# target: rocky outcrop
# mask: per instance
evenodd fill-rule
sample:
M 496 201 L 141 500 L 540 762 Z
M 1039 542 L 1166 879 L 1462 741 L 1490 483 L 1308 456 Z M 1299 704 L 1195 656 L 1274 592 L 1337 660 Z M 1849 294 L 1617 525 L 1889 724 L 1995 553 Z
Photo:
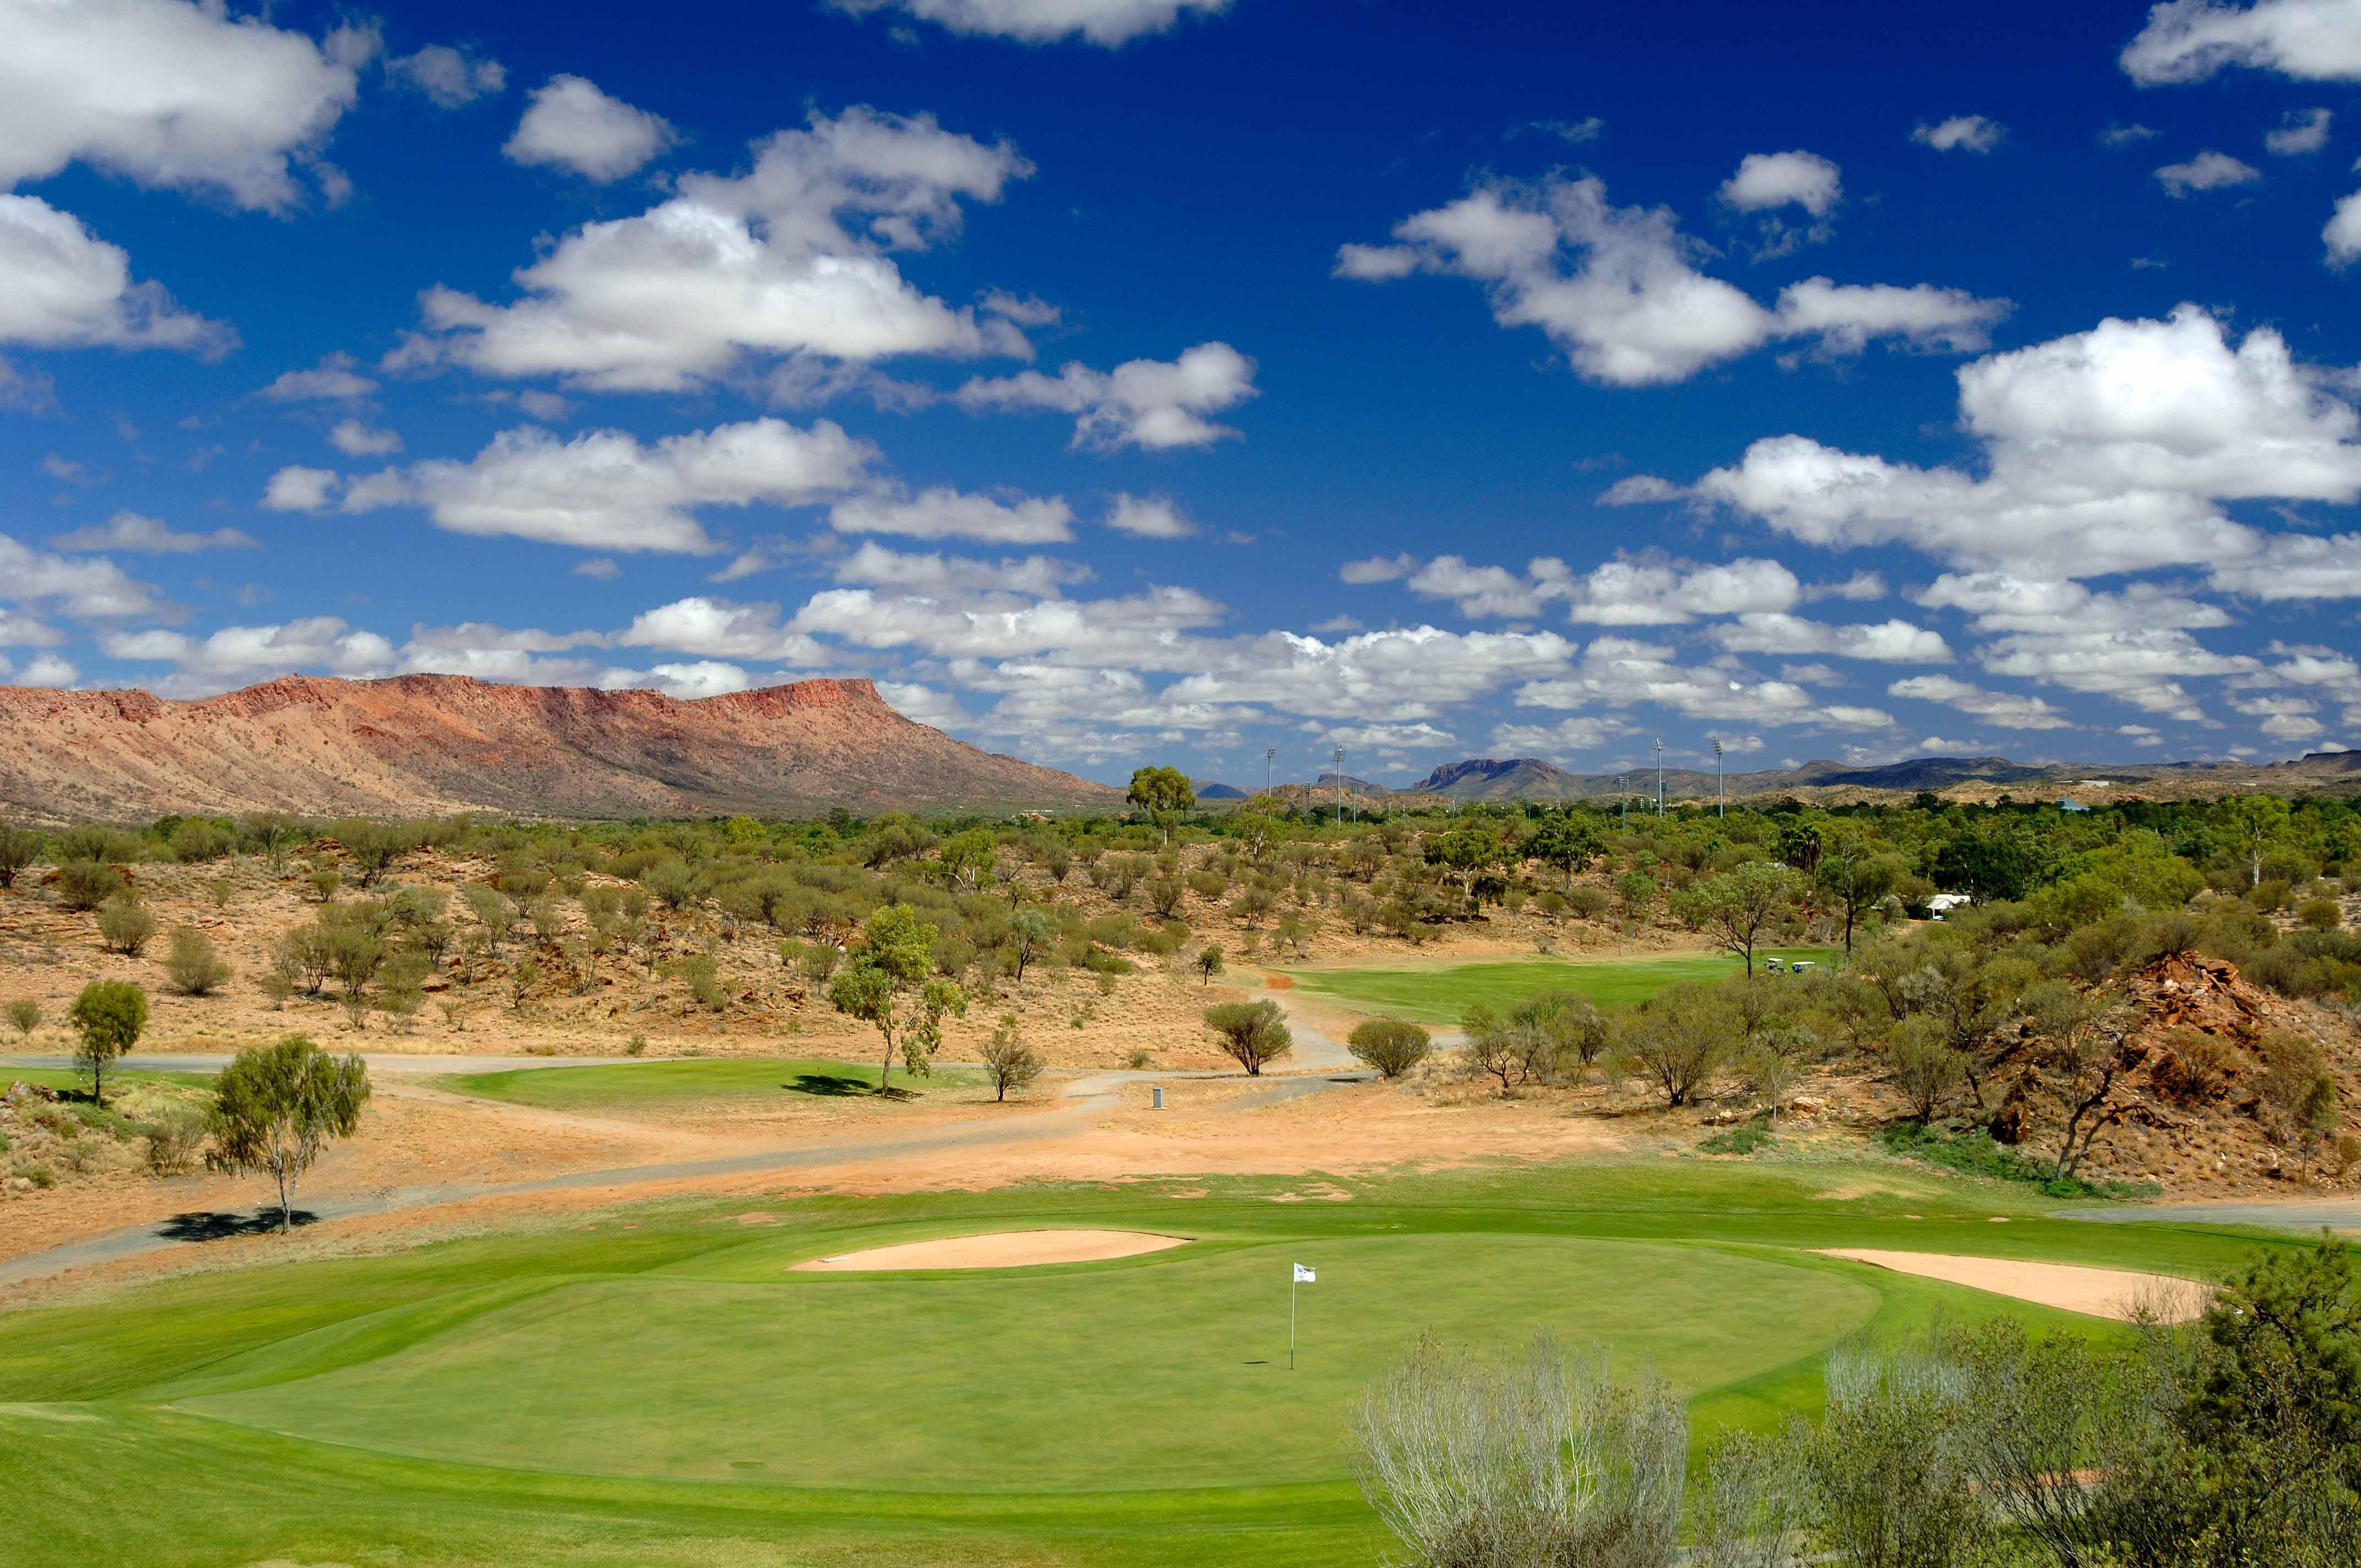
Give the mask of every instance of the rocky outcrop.
M 316 816 L 434 814 L 474 809 L 532 817 L 593 818 L 737 813 L 791 816 L 842 806 L 865 815 L 890 809 L 1069 807 L 1115 803 L 1120 794 L 1079 777 L 979 750 L 896 713 L 867 680 L 816 680 L 691 701 L 653 692 L 517 686 L 446 675 L 409 675 L 366 683 L 296 675 L 196 702 L 170 702 L 142 692 L 63 692 L 0 686 L 0 813 L 44 822 L 144 819 L 163 814 L 284 810 Z

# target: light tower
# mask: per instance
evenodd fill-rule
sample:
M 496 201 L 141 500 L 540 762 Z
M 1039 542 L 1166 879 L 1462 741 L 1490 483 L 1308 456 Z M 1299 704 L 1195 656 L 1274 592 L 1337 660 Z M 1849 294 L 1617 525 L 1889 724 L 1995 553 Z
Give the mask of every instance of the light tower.
M 1662 760 L 1663 749 L 1661 739 L 1657 738 L 1653 743 L 1653 751 L 1655 754 L 1657 776 L 1657 798 L 1656 802 L 1660 817 L 1664 814 L 1664 795 L 1663 763 Z
M 1267 773 L 1266 796 L 1272 793 L 1276 749 L 1272 747 L 1266 750 Z
M 1726 818 L 1726 796 L 1723 786 L 1722 763 L 1724 746 L 1719 739 L 1716 737 L 1711 743 L 1717 764 L 1717 780 L 1718 818 Z
M 1344 809 L 1345 785 L 1344 764 L 1347 754 L 1345 747 L 1340 743 L 1334 747 L 1334 759 L 1335 773 L 1336 803 L 1336 825 L 1341 828 Z

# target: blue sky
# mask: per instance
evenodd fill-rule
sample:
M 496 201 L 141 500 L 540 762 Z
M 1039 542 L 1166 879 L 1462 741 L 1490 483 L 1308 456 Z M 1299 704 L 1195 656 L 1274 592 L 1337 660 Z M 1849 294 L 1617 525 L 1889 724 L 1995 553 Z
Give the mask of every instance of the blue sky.
M 2361 741 L 2360 499 L 2361 0 L 1901 6 L 1459 7 L 1376 0 L 869 0 L 645 10 L 588 5 L 204 8 L 176 0 L 0 0 L 0 679 L 201 696 L 282 674 L 431 672 L 707 695 L 813 674 L 870 674 L 903 710 L 975 742 L 1113 780 L 1145 760 L 1256 783 L 1266 747 L 1297 777 L 1346 745 L 1351 771 L 1398 782 L 1464 755 L 1543 755 L 1581 770 L 1728 746 L 1743 766 L 1960 752 L 2092 760 L 2281 757 Z

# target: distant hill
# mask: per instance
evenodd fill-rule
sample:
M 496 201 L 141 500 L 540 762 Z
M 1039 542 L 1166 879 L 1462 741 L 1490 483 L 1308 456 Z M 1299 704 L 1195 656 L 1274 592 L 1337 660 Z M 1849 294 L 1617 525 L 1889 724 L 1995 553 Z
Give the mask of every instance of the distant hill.
M 1215 781 L 1191 781 L 1192 791 L 1199 800 L 1237 801 L 1248 798 L 1246 792 L 1235 786 Z
M 537 817 L 605 818 L 721 814 L 789 815 L 840 805 L 865 814 L 892 809 L 1116 806 L 1121 793 L 1079 777 L 979 750 L 896 713 L 867 680 L 816 680 L 687 701 L 654 692 L 530 687 L 440 674 L 363 682 L 294 676 L 196 702 L 171 702 L 140 691 L 97 692 L 0 687 L 0 813 L 43 821 L 142 819 L 164 814 L 277 810 L 310 815 L 423 815 L 482 810 Z
M 2212 796 L 2248 789 L 2290 792 L 2320 787 L 2341 788 L 2361 770 L 2361 751 L 2311 753 L 2299 762 L 2263 765 L 2222 762 L 2026 764 L 1998 757 L 1927 757 L 1861 768 L 1819 760 L 1793 768 L 1726 773 L 1720 785 L 1730 800 L 1786 794 L 1819 802 L 1907 795 L 1924 791 L 1980 799 L 2013 790 L 2024 798 L 2081 792 L 2095 801 L 2109 798 L 2106 791 L 2161 797 Z M 1652 765 L 1605 773 L 1576 773 L 1538 758 L 1472 759 L 1444 765 L 1402 794 L 1438 795 L 1458 802 L 1611 800 L 1629 795 L 1654 799 L 1659 775 Z M 1667 801 L 1711 800 L 1718 784 L 1712 771 L 1666 767 L 1661 778 Z

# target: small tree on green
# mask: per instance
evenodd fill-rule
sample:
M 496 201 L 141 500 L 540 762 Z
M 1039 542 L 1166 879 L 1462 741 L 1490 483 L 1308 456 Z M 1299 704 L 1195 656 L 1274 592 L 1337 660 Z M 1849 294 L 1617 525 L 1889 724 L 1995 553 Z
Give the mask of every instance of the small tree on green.
M 104 1078 L 107 1068 L 136 1046 L 148 1018 L 148 1000 L 143 988 L 128 981 L 94 981 L 85 986 L 70 1011 L 70 1018 L 80 1037 L 75 1055 L 77 1069 L 91 1073 L 93 1101 L 104 1107 Z
M 1209 984 L 1211 977 L 1224 971 L 1225 960 L 1222 947 L 1209 943 L 1200 949 L 1191 963 L 1201 975 L 1201 988 Z
M 291 1198 L 302 1175 L 310 1168 L 329 1139 L 348 1137 L 357 1130 L 361 1109 L 371 1094 L 366 1067 L 358 1054 L 335 1058 L 299 1034 L 269 1045 L 242 1050 L 220 1077 L 209 1127 L 214 1147 L 208 1161 L 219 1168 L 269 1174 L 277 1184 L 282 1234 L 292 1229 Z
M 1222 1037 L 1222 1047 L 1243 1066 L 1250 1076 L 1259 1076 L 1264 1065 L 1292 1051 L 1291 1034 L 1277 1003 L 1270 1002 L 1219 1003 L 1203 1011 L 1203 1022 Z
M 861 937 L 829 982 L 829 1002 L 839 1012 L 869 1023 L 879 1031 L 884 1045 L 878 1093 L 887 1093 L 895 1050 L 900 1049 L 907 1071 L 919 1077 L 929 1073 L 931 1057 L 939 1046 L 944 1016 L 964 1014 L 968 998 L 959 986 L 933 975 L 937 927 L 920 920 L 908 905 L 884 905 L 870 916 Z
M 1194 808 L 1197 800 L 1188 777 L 1179 770 L 1167 766 L 1148 766 L 1135 770 L 1126 796 L 1127 803 L 1143 813 L 1162 833 L 1164 841 L 1169 845 L 1170 827 L 1180 816 Z

